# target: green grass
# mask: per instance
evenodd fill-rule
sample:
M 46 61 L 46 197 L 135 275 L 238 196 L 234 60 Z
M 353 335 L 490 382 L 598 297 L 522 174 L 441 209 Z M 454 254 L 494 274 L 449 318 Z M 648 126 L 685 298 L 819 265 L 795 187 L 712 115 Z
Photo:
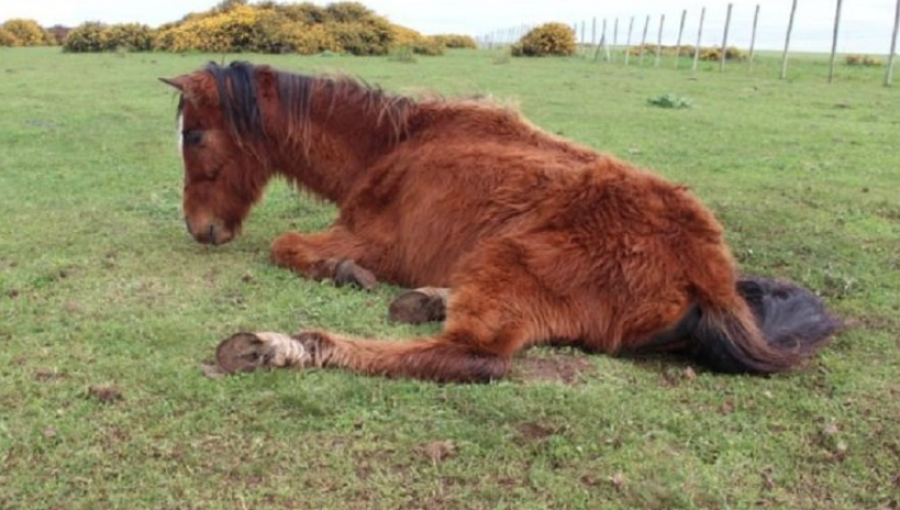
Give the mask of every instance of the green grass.
M 394 326 L 386 321 L 386 305 L 399 289 L 383 287 L 371 295 L 307 281 L 267 264 L 268 243 L 282 231 L 323 229 L 335 212 L 276 183 L 248 220 L 243 238 L 217 249 L 197 245 L 185 233 L 180 213 L 181 170 L 175 146 L 175 96 L 155 79 L 189 72 L 216 55 L 65 55 L 53 49 L 0 50 L 0 509 L 277 508 L 810 508 L 893 508 L 900 502 L 900 218 L 898 150 L 900 89 L 880 87 L 883 69 L 841 67 L 835 85 L 826 85 L 827 59 L 793 59 L 790 81 L 777 80 L 778 57 L 762 55 L 754 66 L 703 64 L 696 76 L 665 59 L 661 68 L 611 65 L 586 59 L 504 59 L 491 52 L 456 52 L 407 64 L 383 58 L 242 56 L 291 70 L 347 72 L 401 93 L 490 94 L 500 101 L 515 102 L 536 125 L 649 167 L 691 187 L 719 215 L 744 271 L 794 279 L 817 290 L 851 325 L 817 360 L 795 372 L 768 378 L 720 376 L 670 359 L 626 360 L 537 348 L 522 357 L 588 366 L 574 385 L 533 379 L 519 367 L 509 380 L 485 386 L 456 386 L 361 377 L 338 371 L 274 372 L 211 380 L 199 370 L 220 339 L 238 330 L 324 328 L 347 333 L 403 338 L 437 329 Z M 691 98 L 692 109 L 655 109 L 646 99 L 666 94 Z M 434 461 L 426 449 L 434 441 L 452 441 L 455 455 Z M 112 388 L 122 399 L 98 399 L 96 388 Z

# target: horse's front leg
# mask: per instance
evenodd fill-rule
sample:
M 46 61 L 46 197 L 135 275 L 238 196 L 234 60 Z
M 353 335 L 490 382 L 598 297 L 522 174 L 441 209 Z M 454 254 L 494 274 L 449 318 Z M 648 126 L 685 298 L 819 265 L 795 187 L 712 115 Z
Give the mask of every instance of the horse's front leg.
M 271 256 L 274 263 L 315 280 L 333 280 L 337 286 L 350 284 L 368 290 L 376 288 L 378 279 L 375 274 L 357 262 L 375 247 L 369 247 L 353 233 L 342 227 L 335 227 L 323 233 L 303 234 L 292 232 L 282 234 L 272 243 Z

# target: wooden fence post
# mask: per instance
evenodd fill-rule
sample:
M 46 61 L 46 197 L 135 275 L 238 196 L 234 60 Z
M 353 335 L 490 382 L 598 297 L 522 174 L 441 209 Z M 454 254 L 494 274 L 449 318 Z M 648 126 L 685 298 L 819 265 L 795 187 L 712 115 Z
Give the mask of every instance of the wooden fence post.
M 787 75 L 787 68 L 789 48 L 790 41 L 798 0 L 793 0 L 791 12 L 786 36 L 784 52 L 783 53 L 780 79 L 785 79 Z
M 646 40 L 648 32 L 650 22 L 650 18 L 649 14 L 646 18 L 640 49 L 639 58 L 639 62 L 640 66 L 643 66 L 645 51 Z
M 613 42 L 612 46 L 613 54 L 614 55 L 617 50 L 618 44 L 618 37 L 619 21 L 618 17 L 616 17 L 614 23 Z
M 607 37 L 607 20 L 605 17 L 603 20 L 602 31 L 603 35 L 602 40 L 602 44 L 604 49 L 605 55 L 605 60 L 608 62 L 612 61 L 610 47 Z
M 580 45 L 585 45 L 587 40 L 586 41 L 585 32 L 585 22 L 583 19 L 581 22 L 581 32 Z
M 626 43 L 625 62 L 625 66 L 629 65 L 630 53 L 631 40 L 632 36 L 635 17 L 633 15 L 630 20 L 627 39 Z
M 597 24 L 597 18 L 593 16 L 592 20 L 591 37 L 591 44 L 592 46 L 596 46 Z
M 760 6 L 761 5 L 757 4 L 755 10 L 751 39 L 749 55 L 749 63 L 752 68 L 755 52 L 755 44 L 757 32 L 759 14 L 760 12 Z
M 898 35 L 898 28 L 900 28 L 900 0 L 898 0 L 895 13 L 894 28 L 893 27 L 892 39 L 884 85 L 889 87 L 892 83 L 894 64 L 896 52 L 896 46 Z
M 726 63 L 727 57 L 727 44 L 730 25 L 732 13 L 733 4 L 729 3 L 727 8 L 727 12 L 725 28 L 723 38 L 721 53 L 720 67 L 720 71 L 724 71 Z
M 829 75 L 828 80 L 829 84 L 833 83 L 834 79 L 836 60 L 836 55 L 837 47 L 842 4 L 842 0 L 837 0 L 836 12 L 834 26 L 832 50 L 830 60 Z
M 705 17 L 705 7 L 703 7 L 701 11 L 700 21 L 698 31 L 696 44 L 694 53 L 693 62 L 693 66 L 692 71 L 696 72 L 698 67 L 699 57 L 702 39 L 702 34 Z
M 682 13 L 676 47 L 675 62 L 675 67 L 677 68 L 679 64 L 683 33 L 685 25 L 686 20 L 687 10 L 685 9 Z
M 660 63 L 662 50 L 662 39 L 665 20 L 665 14 L 661 15 L 659 28 L 655 59 L 655 66 L 658 67 Z

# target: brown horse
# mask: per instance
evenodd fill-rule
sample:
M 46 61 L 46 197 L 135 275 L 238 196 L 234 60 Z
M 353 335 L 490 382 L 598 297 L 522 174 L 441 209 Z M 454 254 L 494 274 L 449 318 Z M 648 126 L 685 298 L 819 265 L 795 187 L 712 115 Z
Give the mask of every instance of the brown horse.
M 233 239 L 252 205 L 260 199 L 268 180 L 277 175 L 339 206 L 340 216 L 327 231 L 313 234 L 285 233 L 272 243 L 272 261 L 307 277 L 371 287 L 376 279 L 418 289 L 402 295 L 391 306 L 394 318 L 411 321 L 447 319 L 441 334 L 409 343 L 346 338 L 327 332 L 239 334 L 220 345 L 217 356 L 226 370 L 281 366 L 340 367 L 363 373 L 446 381 L 486 381 L 504 376 L 516 351 L 541 343 L 563 344 L 611 354 L 661 350 L 684 352 L 723 372 L 770 373 L 791 368 L 816 352 L 839 326 L 816 296 L 793 284 L 757 278 L 739 279 L 719 222 L 686 189 L 615 158 L 543 133 L 515 112 L 483 101 L 415 100 L 387 93 L 351 79 L 297 75 L 241 62 L 223 68 L 212 63 L 200 71 L 164 81 L 181 91 L 178 113 L 185 170 L 184 209 L 188 231 L 201 243 L 221 244 Z

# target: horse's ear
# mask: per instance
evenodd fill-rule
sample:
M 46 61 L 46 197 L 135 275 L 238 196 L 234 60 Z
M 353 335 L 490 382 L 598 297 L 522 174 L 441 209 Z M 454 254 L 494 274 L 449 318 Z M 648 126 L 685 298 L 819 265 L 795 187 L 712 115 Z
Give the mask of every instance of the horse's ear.
M 163 78 L 159 78 L 160 81 L 171 86 L 175 88 L 181 92 L 184 92 L 184 88 L 183 77 L 172 78 L 174 79 Z

